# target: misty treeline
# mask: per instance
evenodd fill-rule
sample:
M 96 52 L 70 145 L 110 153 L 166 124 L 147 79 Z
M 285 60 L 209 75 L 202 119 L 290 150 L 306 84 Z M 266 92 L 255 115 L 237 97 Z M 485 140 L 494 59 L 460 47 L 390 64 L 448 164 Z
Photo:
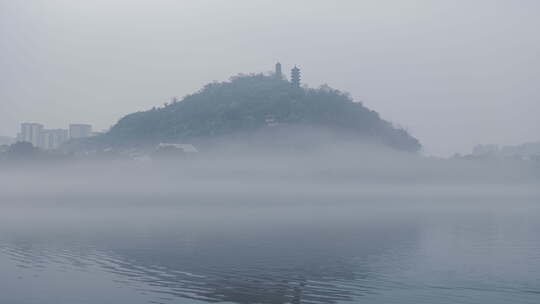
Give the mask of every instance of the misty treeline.
M 62 161 L 67 160 L 69 156 L 58 151 L 52 152 L 48 152 L 40 149 L 27 142 L 18 141 L 10 145 L 4 145 L 0 146 L 0 165 L 6 165 L 10 164 L 15 166 L 19 166 L 24 163 L 41 164 L 45 164 L 52 161 Z
M 349 95 L 325 85 L 316 89 L 305 87 L 294 87 L 289 82 L 274 75 L 252 74 L 233 77 L 229 81 L 210 83 L 196 93 L 187 96 L 180 101 L 146 111 L 134 113 L 124 117 L 105 135 L 95 140 L 95 144 L 116 145 L 138 145 L 146 143 L 173 142 L 190 142 L 210 137 L 217 137 L 236 134 L 249 134 L 268 127 L 296 125 L 332 128 L 339 132 L 352 134 L 363 140 L 378 142 L 398 150 L 417 152 L 422 148 L 419 141 L 403 130 L 380 118 L 378 113 L 365 107 L 359 102 L 354 102 Z
M 380 146 L 364 145 L 343 142 L 332 146 L 291 149 L 250 148 L 243 144 L 232 144 L 218 151 L 203 152 L 169 158 L 155 158 L 143 161 L 128 158 L 102 159 L 91 157 L 73 156 L 63 161 L 20 162 L 0 162 L 0 200 L 28 202 L 30 198 L 53 199 L 65 196 L 76 200 L 106 201 L 105 197 L 119 196 L 150 203 L 156 199 L 162 198 L 193 203 L 218 200 L 224 196 L 249 200 L 256 203 L 259 198 L 275 198 L 277 202 L 284 196 L 291 198 L 335 199 L 361 197 L 412 197 L 426 199 L 443 193 L 445 197 L 474 195 L 483 196 L 538 197 L 540 177 L 540 163 L 500 160 L 470 160 L 426 158 L 417 154 L 400 152 Z

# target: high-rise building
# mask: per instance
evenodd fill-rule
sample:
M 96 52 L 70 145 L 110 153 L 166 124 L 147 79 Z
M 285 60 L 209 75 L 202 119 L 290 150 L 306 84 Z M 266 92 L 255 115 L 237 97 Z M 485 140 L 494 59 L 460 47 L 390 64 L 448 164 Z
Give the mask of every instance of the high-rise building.
M 300 87 L 301 79 L 300 69 L 296 66 L 294 66 L 294 67 L 291 71 L 291 82 L 292 86 L 298 88 Z
M 53 150 L 57 149 L 65 142 L 69 139 L 69 133 L 67 129 L 48 129 L 50 130 L 45 129 L 42 133 L 42 139 L 40 147 L 45 150 Z
M 70 124 L 69 129 L 69 135 L 71 139 L 75 139 L 82 138 L 90 137 L 92 133 L 92 126 L 87 124 Z
M 21 141 L 31 143 L 33 146 L 38 147 L 41 145 L 43 128 L 43 125 L 36 123 L 22 123 L 21 126 L 21 132 L 20 132 L 18 140 Z

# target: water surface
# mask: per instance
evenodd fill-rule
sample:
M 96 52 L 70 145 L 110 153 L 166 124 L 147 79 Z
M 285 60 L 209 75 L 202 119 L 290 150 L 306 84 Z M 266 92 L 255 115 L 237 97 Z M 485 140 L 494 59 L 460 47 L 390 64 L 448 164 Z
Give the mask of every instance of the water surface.
M 0 280 L 3 284 L 0 303 L 202 303 L 211 302 L 246 303 L 538 303 L 540 298 L 540 208 L 535 199 L 438 199 L 405 199 L 349 198 L 335 201 L 289 197 L 263 202 L 225 200 L 191 203 L 178 199 L 147 202 L 117 201 L 76 204 L 65 201 L 48 201 L 41 204 L 4 205 L 0 227 Z

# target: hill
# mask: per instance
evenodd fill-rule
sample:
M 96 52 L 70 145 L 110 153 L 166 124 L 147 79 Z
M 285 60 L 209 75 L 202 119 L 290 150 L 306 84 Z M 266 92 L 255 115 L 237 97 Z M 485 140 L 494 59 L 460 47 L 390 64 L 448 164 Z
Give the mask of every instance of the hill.
M 317 89 L 296 87 L 286 80 L 272 75 L 255 74 L 236 76 L 225 82 L 208 84 L 196 93 L 186 96 L 180 101 L 146 111 L 130 114 L 119 120 L 101 140 L 119 145 L 152 144 L 163 142 L 188 142 L 203 139 L 214 139 L 226 136 L 242 134 L 247 135 L 277 126 L 282 130 L 289 127 L 308 126 L 328 129 L 340 134 L 348 134 L 361 141 L 370 141 L 380 143 L 399 150 L 417 152 L 422 147 L 417 140 L 402 129 L 394 127 L 391 123 L 380 118 L 378 113 L 365 107 L 359 102 L 354 102 L 348 95 L 325 85 Z

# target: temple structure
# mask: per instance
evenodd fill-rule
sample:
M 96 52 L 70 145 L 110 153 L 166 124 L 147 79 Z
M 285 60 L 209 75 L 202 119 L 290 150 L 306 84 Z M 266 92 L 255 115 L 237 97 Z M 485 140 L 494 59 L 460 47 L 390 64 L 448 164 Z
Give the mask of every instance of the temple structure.
M 275 74 L 276 78 L 281 79 L 283 78 L 282 71 L 282 67 L 280 63 L 278 61 L 275 66 Z
M 291 83 L 293 87 L 299 88 L 301 83 L 301 78 L 300 69 L 295 65 L 293 69 L 291 71 Z

